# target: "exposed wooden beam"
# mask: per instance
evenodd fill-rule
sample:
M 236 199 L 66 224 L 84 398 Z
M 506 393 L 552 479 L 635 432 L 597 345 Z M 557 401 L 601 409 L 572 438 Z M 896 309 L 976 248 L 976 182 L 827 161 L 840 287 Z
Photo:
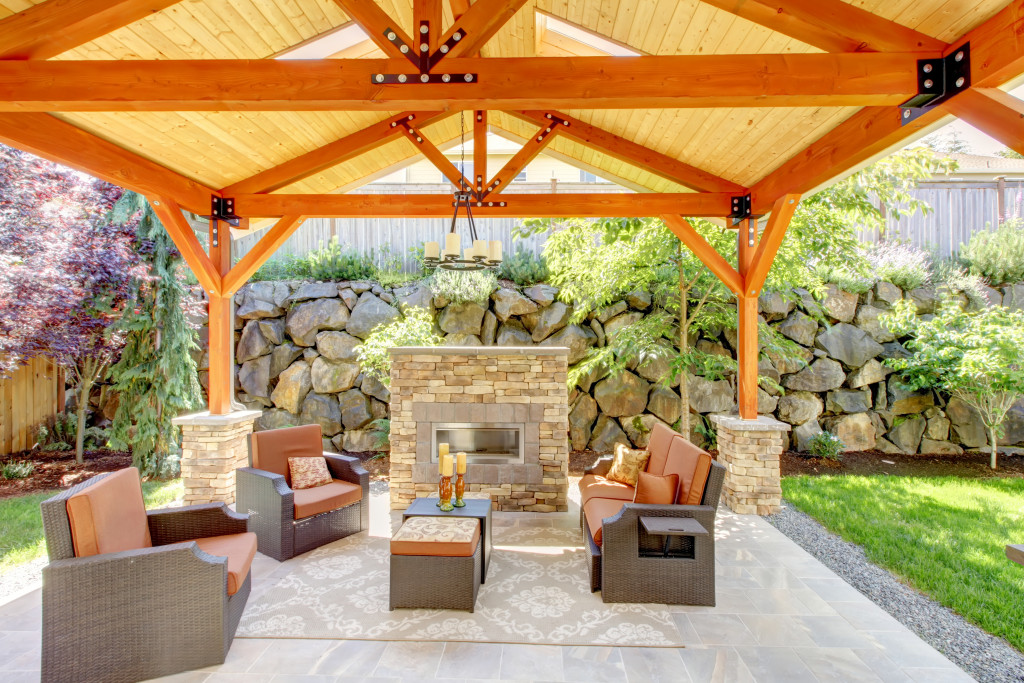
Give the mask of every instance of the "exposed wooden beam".
M 279 219 L 276 224 L 265 233 L 248 253 L 239 260 L 223 278 L 222 289 L 223 293 L 227 295 L 234 294 L 277 250 L 302 224 L 307 217 L 299 215 L 289 215 Z
M 461 170 L 454 165 L 425 135 L 422 129 L 406 124 L 400 124 L 401 131 L 409 140 L 454 186 L 458 190 L 472 187 L 469 180 L 465 178 Z
M 946 46 L 944 42 L 840 0 L 700 0 L 705 3 L 773 30 L 829 52 L 905 52 L 942 51 Z
M 737 297 L 737 404 L 740 417 L 746 420 L 757 419 L 758 353 L 759 332 L 758 325 L 758 296 L 750 294 L 750 288 L 746 287 Z M 745 285 L 750 276 L 756 255 L 754 242 L 756 238 L 757 220 L 751 217 L 737 230 L 737 268 L 739 276 Z
M 487 172 L 487 135 L 488 131 L 487 112 L 483 110 L 476 110 L 474 114 L 473 137 L 473 176 L 474 189 L 478 192 L 482 192 L 488 177 Z
M 371 125 L 363 129 L 269 169 L 226 187 L 221 191 L 226 195 L 271 192 L 316 174 L 402 137 L 404 132 L 397 123 L 406 121 L 420 128 L 452 115 L 452 112 L 404 112 L 399 115 Z
M 559 112 L 549 112 L 571 124 L 559 127 L 560 134 L 626 163 L 638 166 L 660 177 L 698 191 L 746 193 L 746 188 L 732 182 L 589 124 Z M 509 112 L 514 116 L 538 123 L 545 122 L 545 113 L 537 111 Z
M 498 171 L 485 188 L 486 194 L 494 194 L 501 193 L 516 177 L 549 143 L 560 131 L 560 127 L 556 126 L 552 122 L 548 122 L 528 139 L 520 150 Z
M 648 217 L 673 212 L 693 216 L 724 217 L 731 211 L 731 195 L 720 193 L 649 193 L 627 194 L 593 193 L 579 194 L 505 194 L 473 206 L 475 217 Z M 382 195 L 376 194 L 314 195 L 310 194 L 255 194 L 235 196 L 236 213 L 250 217 L 275 217 L 293 214 L 314 217 L 450 217 L 453 209 L 451 196 L 435 194 Z M 502 207 L 497 205 L 500 200 L 508 205 Z
M 209 295 L 221 294 L 222 281 L 220 273 L 196 237 L 191 225 L 182 213 L 181 207 L 172 197 L 156 195 L 148 198 L 151 206 L 199 282 Z
M 752 263 L 747 270 L 744 280 L 744 293 L 748 296 L 759 296 L 766 279 L 793 215 L 799 205 L 800 195 L 785 195 L 775 202 L 765 229 L 757 243 L 756 250 L 753 254 Z
M 455 44 L 448 55 L 450 58 L 475 56 L 483 46 L 503 25 L 507 23 L 526 2 L 526 0 L 476 0 L 442 37 L 440 42 L 444 43 L 458 31 L 464 37 Z
M 1019 153 L 1024 154 L 1024 101 L 998 89 L 990 88 L 980 89 L 976 88 L 967 90 L 949 99 L 946 106 L 951 113 L 1006 145 Z
M 442 0 L 414 0 L 413 7 L 414 21 L 413 34 L 416 39 L 416 49 L 418 50 L 423 37 L 418 33 L 421 22 L 426 21 L 429 25 L 428 57 L 438 47 L 440 38 L 443 32 L 442 17 Z
M 456 21 L 468 11 L 470 7 L 470 0 L 449 0 L 449 2 L 453 16 Z
M 734 293 L 739 295 L 743 290 L 743 282 L 737 270 L 730 264 L 697 232 L 687 220 L 678 214 L 664 214 L 660 216 L 667 226 L 688 249 L 704 263 L 713 274 Z M 686 211 L 687 215 L 693 215 L 690 211 Z
M 48 114 L 40 113 L 0 114 L 0 141 L 17 148 L 86 173 L 111 183 L 147 196 L 162 195 L 170 196 L 183 206 L 196 213 L 204 213 L 209 210 L 211 194 L 216 194 L 214 190 Z
M 971 50 L 972 87 L 998 87 L 1019 76 L 1024 72 L 1024 0 L 1014 0 L 1010 4 L 987 21 L 951 43 L 946 52 L 948 56 L 965 42 L 970 42 Z
M 49 59 L 177 3 L 180 0 L 47 0 L 0 21 L 0 59 Z
M 344 12 L 357 24 L 361 27 L 371 40 L 387 55 L 392 58 L 404 60 L 413 60 L 418 59 L 417 51 L 418 42 L 414 41 L 401 27 L 399 22 L 390 17 L 374 0 L 334 0 Z M 387 38 L 388 31 L 393 31 L 409 48 L 409 54 L 403 54 L 396 45 Z M 405 63 L 402 68 L 408 70 L 408 63 Z
M 382 85 L 371 82 L 375 74 L 409 71 L 405 60 L 348 59 L 344 60 L 44 61 L 0 62 L 0 111 L 55 111 L 346 110 L 559 109 L 886 105 L 896 105 L 917 91 L 915 54 L 856 53 L 850 54 L 744 55 L 678 55 L 674 56 L 535 58 L 473 58 L 445 60 L 445 69 L 453 73 L 478 73 L 479 80 L 471 83 L 403 84 Z

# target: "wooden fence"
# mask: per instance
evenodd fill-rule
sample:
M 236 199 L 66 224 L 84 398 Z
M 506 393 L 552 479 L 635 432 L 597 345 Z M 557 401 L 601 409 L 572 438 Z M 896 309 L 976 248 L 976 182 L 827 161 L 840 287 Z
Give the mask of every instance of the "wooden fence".
M 45 358 L 34 358 L 16 370 L 10 378 L 0 379 L 0 456 L 32 448 L 35 442 L 36 428 L 42 423 L 51 421 L 58 411 L 64 396 L 63 373 L 53 362 Z

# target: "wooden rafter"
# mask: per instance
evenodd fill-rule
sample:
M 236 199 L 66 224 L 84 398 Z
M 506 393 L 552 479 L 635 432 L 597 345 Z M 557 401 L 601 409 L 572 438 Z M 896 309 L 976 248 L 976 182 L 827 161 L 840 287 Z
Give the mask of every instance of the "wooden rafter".
M 970 42 L 971 51 L 972 87 L 998 87 L 1024 73 L 1024 0 L 1014 0 L 1010 4 L 990 19 L 950 44 L 945 54 L 949 55 L 965 42 Z
M 664 214 L 660 217 L 677 238 L 701 260 L 718 279 L 730 289 L 733 293 L 738 294 L 743 291 L 743 283 L 738 272 L 701 236 L 683 216 L 676 214 Z
M 0 59 L 49 59 L 177 3 L 179 0 L 47 0 L 0 21 Z
M 560 131 L 561 127 L 550 121 L 542 126 L 504 166 L 498 171 L 485 188 L 485 194 L 498 193 L 502 192 L 516 177 L 549 143 Z
M 469 0 L 449 0 L 449 2 L 453 16 L 456 21 L 468 11 L 471 5 Z
M 747 296 L 758 296 L 763 286 L 793 215 L 799 205 L 800 195 L 785 195 L 776 201 L 764 231 L 757 243 L 756 251 L 752 254 L 752 264 L 748 267 L 744 280 L 744 291 Z
M 408 122 L 419 128 L 432 124 L 452 115 L 452 112 L 404 112 L 396 116 L 377 123 L 269 169 L 226 187 L 222 191 L 226 195 L 271 192 L 282 188 L 393 141 L 403 137 L 404 130 L 397 123 Z
M 389 57 L 405 60 L 418 60 L 415 50 L 418 43 L 411 39 L 409 34 L 373 0 L 334 0 L 355 23 L 359 25 L 372 41 Z M 392 30 L 410 49 L 409 54 L 403 54 L 395 44 L 389 40 L 386 34 Z M 408 62 L 402 65 L 403 70 L 408 70 Z
M 727 180 L 594 126 L 559 112 L 549 112 L 571 125 L 559 127 L 560 134 L 629 164 L 636 165 L 655 175 L 698 191 L 746 193 L 746 188 Z M 536 111 L 508 112 L 515 116 L 537 123 L 544 122 L 545 113 Z
M 897 52 L 942 51 L 946 46 L 944 42 L 840 0 L 700 0 L 705 3 L 829 52 L 857 52 L 862 51 Z
M 423 155 L 459 190 L 472 187 L 469 180 L 465 178 L 461 170 L 454 165 L 425 135 L 422 130 L 406 123 L 402 123 L 397 127 L 402 128 L 402 132 Z
M 998 89 L 988 88 L 977 88 L 967 90 L 950 99 L 947 104 L 948 110 L 956 116 L 1001 142 L 1019 153 L 1024 154 L 1024 101 Z
M 133 190 L 147 196 L 160 195 L 172 196 L 183 206 L 194 212 L 208 212 L 211 194 L 216 194 L 214 190 L 55 117 L 44 113 L 0 114 L 0 141 L 22 150 L 81 171 L 124 188 Z
M 525 4 L 527 0 L 476 0 L 442 37 L 440 43 L 447 42 L 458 30 L 464 37 L 453 46 L 449 54 L 450 58 L 475 56 L 487 41 Z
M 222 291 L 226 296 L 235 293 L 241 286 L 245 284 L 255 271 L 269 259 L 276 251 L 295 231 L 307 217 L 299 215 L 289 215 L 279 219 L 276 224 L 263 235 L 250 251 L 237 262 L 223 278 Z
M 350 59 L 296 60 L 17 61 L 0 62 L 0 111 L 73 111 L 338 110 L 565 109 L 805 106 L 896 105 L 917 91 L 914 54 L 855 53 L 847 54 L 646 56 L 626 59 L 617 57 L 475 58 L 445 60 L 445 68 L 454 73 L 477 73 L 479 83 L 379 85 L 371 82 L 374 74 L 407 72 L 409 65 L 403 60 Z
M 473 206 L 474 217 L 639 217 L 658 216 L 669 212 L 690 216 L 722 217 L 730 213 L 732 196 L 724 193 L 646 193 L 626 194 L 600 193 L 564 194 L 518 194 L 501 196 L 506 206 L 498 206 L 496 200 Z M 316 195 L 292 194 L 252 194 L 235 196 L 235 210 L 240 215 L 255 217 L 275 217 L 293 214 L 314 217 L 450 217 L 452 212 L 452 196 L 440 194 L 377 195 L 373 194 Z
M 154 211 L 197 278 L 200 284 L 208 294 L 217 295 L 221 293 L 222 281 L 220 273 L 196 237 L 194 231 L 184 216 L 180 205 L 171 196 L 149 196 L 149 201 Z
M 442 0 L 414 0 L 413 7 L 414 20 L 413 33 L 417 40 L 417 46 L 421 42 L 422 36 L 418 35 L 419 27 L 424 20 L 429 23 L 429 29 L 428 52 L 432 54 L 438 46 L 442 30 Z
M 487 135 L 488 131 L 487 112 L 483 110 L 476 110 L 474 114 L 473 137 L 473 178 L 474 188 L 478 193 L 482 192 L 488 177 L 487 172 Z

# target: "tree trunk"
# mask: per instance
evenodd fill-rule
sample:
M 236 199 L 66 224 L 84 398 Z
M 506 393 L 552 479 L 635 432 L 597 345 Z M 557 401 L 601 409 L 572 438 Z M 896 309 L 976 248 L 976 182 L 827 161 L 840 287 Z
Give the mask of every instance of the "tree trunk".
M 997 435 L 994 427 L 989 427 L 988 431 L 991 449 L 990 467 L 994 470 L 997 469 Z
M 90 377 L 83 377 L 79 390 L 79 398 L 77 408 L 77 419 L 75 449 L 76 455 L 76 461 L 79 465 L 84 463 L 84 439 L 86 412 L 93 383 Z

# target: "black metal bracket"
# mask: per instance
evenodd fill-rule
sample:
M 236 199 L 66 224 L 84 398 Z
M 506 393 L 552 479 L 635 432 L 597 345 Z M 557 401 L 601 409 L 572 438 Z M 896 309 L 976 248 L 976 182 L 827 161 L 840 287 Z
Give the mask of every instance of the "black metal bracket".
M 234 227 L 238 227 L 242 218 L 234 213 L 234 199 L 211 195 L 211 215 L 201 216 L 202 218 L 216 222 L 221 221 L 225 222 Z M 216 231 L 216 224 L 214 228 Z
M 420 68 L 421 64 L 420 59 L 411 47 L 403 41 L 396 31 L 390 27 L 383 31 L 384 38 L 397 47 L 401 54 L 407 58 L 416 66 Z
M 393 29 L 387 28 L 383 33 L 387 40 L 398 47 L 399 51 L 419 69 L 418 73 L 387 74 L 381 73 L 371 75 L 371 83 L 380 85 L 401 84 L 428 84 L 473 83 L 478 81 L 478 74 L 462 73 L 447 73 L 435 74 L 430 72 L 466 34 L 462 29 L 456 30 L 449 39 L 432 54 L 429 53 L 430 33 L 430 22 L 421 20 L 418 30 L 418 46 L 415 50 L 404 42 Z
M 736 225 L 743 220 L 751 218 L 752 212 L 752 202 L 750 193 L 742 196 L 733 196 L 731 203 L 732 211 L 728 217 L 733 219 L 733 225 Z
M 971 86 L 970 51 L 970 43 L 968 42 L 955 49 L 947 57 L 917 60 L 917 73 L 918 93 L 900 105 L 901 124 L 905 125 L 913 121 L 940 104 Z
M 430 57 L 428 61 L 428 70 L 430 70 L 450 52 L 453 47 L 465 37 L 466 33 L 461 27 L 453 33 L 451 37 L 436 50 Z
M 469 74 L 465 73 L 451 74 L 446 73 L 440 74 L 417 73 L 413 74 L 387 74 L 379 73 L 371 75 L 371 82 L 375 84 L 409 84 L 472 83 L 477 82 L 477 74 Z
M 488 201 L 475 197 L 474 193 L 465 191 L 454 193 L 455 200 L 452 204 L 453 207 L 465 206 L 470 207 L 507 207 L 506 201 Z

